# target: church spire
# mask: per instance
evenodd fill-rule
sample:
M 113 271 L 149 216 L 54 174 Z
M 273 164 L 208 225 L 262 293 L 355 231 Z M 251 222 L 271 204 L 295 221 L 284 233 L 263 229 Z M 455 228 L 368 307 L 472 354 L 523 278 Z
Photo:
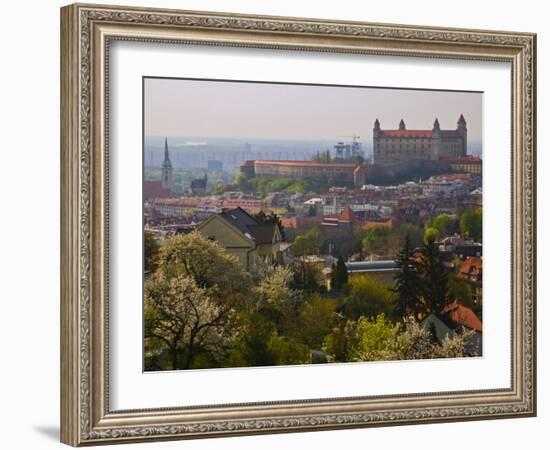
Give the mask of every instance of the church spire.
M 172 190 L 173 186 L 173 169 L 172 164 L 170 160 L 167 141 L 167 138 L 165 138 L 165 142 L 164 159 L 162 166 L 161 177 L 161 185 L 163 189 Z
M 167 140 L 167 138 L 165 138 L 165 146 L 164 155 L 163 168 L 172 168 L 172 166 L 169 155 Z

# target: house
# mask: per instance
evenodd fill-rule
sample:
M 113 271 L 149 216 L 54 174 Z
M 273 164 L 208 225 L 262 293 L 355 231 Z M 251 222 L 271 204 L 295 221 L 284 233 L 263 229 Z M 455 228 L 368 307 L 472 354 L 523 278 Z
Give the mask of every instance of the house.
M 482 305 L 482 277 L 483 271 L 482 269 L 483 261 L 482 257 L 478 257 L 468 256 L 459 267 L 458 270 L 457 276 L 467 282 L 470 286 L 474 303 L 477 306 Z
M 283 254 L 281 246 L 282 238 L 279 228 L 276 224 L 268 223 L 262 223 L 243 209 L 239 207 L 231 210 L 225 210 L 220 213 L 211 216 L 197 227 L 198 231 L 209 239 L 215 240 L 229 253 L 237 257 L 247 272 L 257 271 L 263 263 L 283 263 Z
M 472 356 L 482 356 L 482 322 L 473 310 L 461 304 L 456 300 L 449 304 L 441 311 L 440 318 L 452 329 L 457 329 L 461 327 L 472 330 L 473 334 L 466 344 L 466 351 Z

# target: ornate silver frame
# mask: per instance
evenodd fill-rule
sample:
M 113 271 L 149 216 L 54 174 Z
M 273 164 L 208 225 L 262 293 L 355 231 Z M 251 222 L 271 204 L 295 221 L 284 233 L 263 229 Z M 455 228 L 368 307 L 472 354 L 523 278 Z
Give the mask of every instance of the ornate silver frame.
M 343 428 L 532 416 L 536 415 L 535 256 L 536 197 L 535 192 L 535 139 L 536 35 L 528 33 L 457 29 L 228 14 L 75 4 L 61 9 L 61 385 L 61 441 L 74 446 L 153 440 L 321 430 Z M 127 411 L 110 411 L 108 395 L 107 270 L 107 163 L 108 112 L 106 106 L 109 43 L 114 39 L 316 51 L 506 61 L 512 66 L 512 231 L 512 384 L 509 389 L 460 392 L 411 394 L 381 397 L 278 402 L 192 408 Z

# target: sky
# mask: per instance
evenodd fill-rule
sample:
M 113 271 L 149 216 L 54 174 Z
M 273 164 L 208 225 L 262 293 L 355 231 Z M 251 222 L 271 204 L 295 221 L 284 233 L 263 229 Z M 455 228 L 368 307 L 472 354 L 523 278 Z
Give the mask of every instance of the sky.
M 468 140 L 481 141 L 482 131 L 482 93 L 416 90 L 373 87 L 353 87 L 194 80 L 146 78 L 144 84 L 144 120 L 146 136 L 178 136 L 280 139 L 335 139 L 356 135 L 363 139 L 371 139 L 374 121 L 378 117 L 382 129 L 397 129 L 401 118 L 405 121 L 407 129 L 431 129 L 435 118 L 439 119 L 441 129 L 455 129 L 459 115 L 463 114 L 467 122 Z

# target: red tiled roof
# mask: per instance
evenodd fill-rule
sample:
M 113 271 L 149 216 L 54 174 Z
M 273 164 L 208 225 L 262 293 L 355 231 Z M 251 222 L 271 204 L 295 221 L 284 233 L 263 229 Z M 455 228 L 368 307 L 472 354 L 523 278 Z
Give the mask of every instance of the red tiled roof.
M 381 130 L 381 136 L 387 137 L 408 138 L 432 138 L 432 130 Z
M 355 214 L 352 209 L 348 206 L 347 205 L 342 211 L 339 216 L 340 220 L 354 223 L 358 220 Z
M 459 273 L 467 276 L 480 274 L 482 270 L 482 257 L 476 257 L 468 256 L 464 262 L 461 265 L 459 269 Z
M 255 163 L 258 164 L 267 164 L 285 166 L 296 166 L 311 167 L 332 168 L 355 169 L 357 166 L 357 164 L 348 164 L 344 163 L 340 164 L 334 163 L 319 163 L 311 161 L 303 161 L 281 160 L 256 160 Z
M 163 198 L 167 198 L 171 196 L 170 190 L 162 188 L 162 184 L 161 181 L 143 181 L 143 195 L 144 199 Z
M 455 301 L 448 305 L 443 309 L 442 314 L 446 315 L 454 322 L 479 332 L 482 332 L 482 322 L 473 311 L 469 308 L 459 303 L 455 299 Z

